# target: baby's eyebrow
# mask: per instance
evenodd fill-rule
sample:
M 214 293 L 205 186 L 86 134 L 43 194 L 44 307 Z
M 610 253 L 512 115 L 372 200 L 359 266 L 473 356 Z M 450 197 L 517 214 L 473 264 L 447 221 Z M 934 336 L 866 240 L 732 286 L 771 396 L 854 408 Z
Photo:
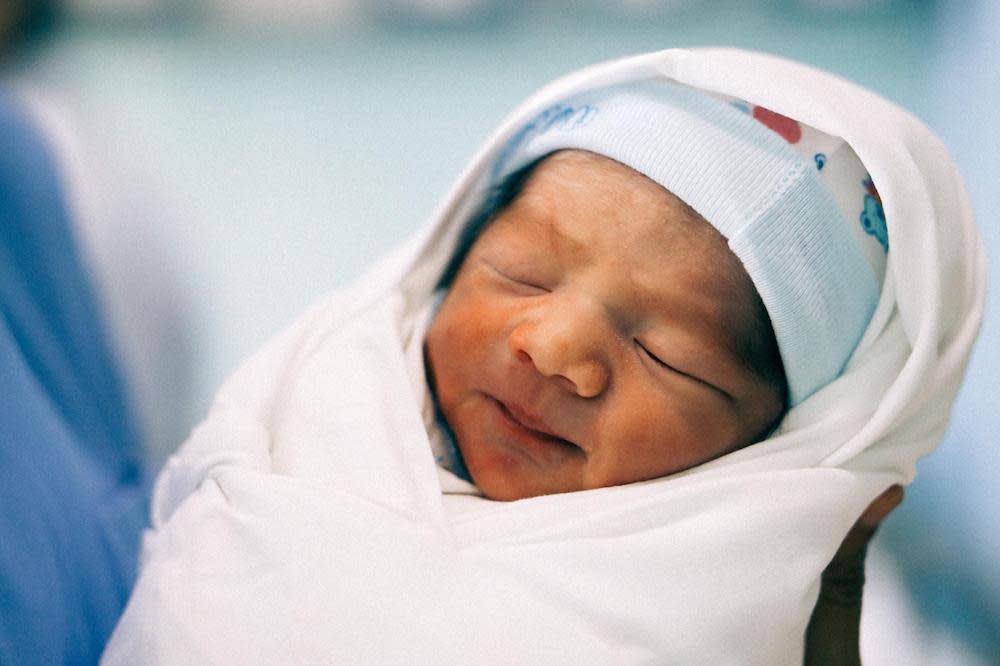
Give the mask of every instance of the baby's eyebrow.
M 513 203 L 498 214 L 497 221 L 519 226 L 531 234 L 529 250 L 537 250 L 543 254 L 555 256 L 557 249 L 562 251 L 561 246 L 571 244 L 576 252 L 586 248 L 585 244 L 571 237 L 567 230 L 572 228 L 572 220 L 565 221 L 548 206 L 543 197 L 526 192 L 517 197 Z
M 591 246 L 582 238 L 572 233 L 574 228 L 571 223 L 558 219 L 552 221 L 548 228 L 549 250 L 554 252 L 558 249 L 560 254 L 578 257 L 588 257 L 591 253 Z

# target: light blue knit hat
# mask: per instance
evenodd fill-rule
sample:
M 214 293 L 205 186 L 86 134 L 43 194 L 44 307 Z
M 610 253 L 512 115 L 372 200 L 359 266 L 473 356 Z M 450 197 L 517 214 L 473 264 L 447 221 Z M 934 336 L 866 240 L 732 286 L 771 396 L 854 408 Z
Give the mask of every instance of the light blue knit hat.
M 866 328 L 877 303 L 880 289 L 861 243 L 832 196 L 810 164 L 774 132 L 730 104 L 683 85 L 662 81 L 642 81 L 580 93 L 550 107 L 527 124 L 507 143 L 493 167 L 491 182 L 498 183 L 511 173 L 558 149 L 582 149 L 609 157 L 644 174 L 687 203 L 725 236 L 755 285 L 771 319 L 789 385 L 789 401 L 793 407 L 840 374 Z

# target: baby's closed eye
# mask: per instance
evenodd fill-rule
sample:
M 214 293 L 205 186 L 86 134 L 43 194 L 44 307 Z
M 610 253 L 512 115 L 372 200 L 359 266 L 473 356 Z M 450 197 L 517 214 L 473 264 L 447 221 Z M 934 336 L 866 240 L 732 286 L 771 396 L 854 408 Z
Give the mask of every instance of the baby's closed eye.
M 636 338 L 635 343 L 643 355 L 654 362 L 659 369 L 678 375 L 694 382 L 700 384 L 721 394 L 727 398 L 732 399 L 730 394 L 715 384 L 702 377 L 701 373 L 693 372 L 688 368 L 679 366 L 674 359 L 667 360 L 665 355 L 656 353 L 648 346 Z
M 504 281 L 513 285 L 540 293 L 551 291 L 542 272 L 529 265 L 499 262 L 494 260 L 484 259 L 483 264 L 488 268 L 490 272 Z

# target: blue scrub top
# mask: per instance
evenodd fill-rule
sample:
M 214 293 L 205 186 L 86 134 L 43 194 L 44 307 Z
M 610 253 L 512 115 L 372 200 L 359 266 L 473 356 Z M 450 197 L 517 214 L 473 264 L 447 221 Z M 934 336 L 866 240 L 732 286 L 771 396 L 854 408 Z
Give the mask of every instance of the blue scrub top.
M 147 488 L 139 461 L 137 431 L 88 277 L 77 250 L 56 166 L 30 116 L 9 91 L 0 90 L 0 664 L 95 663 L 128 597 L 135 575 L 139 540 L 147 515 Z

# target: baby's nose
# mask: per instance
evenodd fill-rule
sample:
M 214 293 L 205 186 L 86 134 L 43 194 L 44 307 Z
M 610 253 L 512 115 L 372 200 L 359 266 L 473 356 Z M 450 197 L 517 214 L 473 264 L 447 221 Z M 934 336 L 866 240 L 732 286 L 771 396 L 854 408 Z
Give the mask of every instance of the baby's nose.
M 604 341 L 606 328 L 593 313 L 587 313 L 585 308 L 552 308 L 517 325 L 512 331 L 508 339 L 509 347 L 516 357 L 532 364 L 540 374 L 555 379 L 579 396 L 589 398 L 599 396 L 609 384 L 610 374 Z

